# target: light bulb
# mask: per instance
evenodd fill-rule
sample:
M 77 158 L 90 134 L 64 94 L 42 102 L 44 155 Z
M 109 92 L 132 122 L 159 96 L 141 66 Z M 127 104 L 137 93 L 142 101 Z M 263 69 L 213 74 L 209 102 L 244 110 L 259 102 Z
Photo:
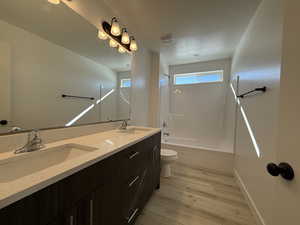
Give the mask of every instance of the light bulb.
M 110 39 L 109 43 L 110 47 L 113 47 L 114 48 L 118 46 L 118 44 L 115 40 L 111 39 Z
M 136 42 L 134 38 L 132 38 L 130 44 L 130 50 L 133 51 L 137 51 L 138 49 L 137 43 Z
M 60 0 L 48 0 L 49 3 L 57 5 L 60 4 Z
M 111 34 L 115 36 L 119 36 L 121 33 L 121 29 L 119 24 L 116 18 L 114 18 L 112 19 L 111 30 Z
M 99 39 L 104 40 L 106 40 L 108 38 L 107 34 L 103 31 L 99 30 L 98 33 L 98 35 Z
M 118 51 L 120 51 L 118 52 L 122 54 L 126 52 L 125 48 L 121 46 L 119 46 Z
M 124 30 L 123 28 L 122 36 L 121 40 L 123 44 L 129 44 L 130 42 L 130 38 L 128 33 L 125 28 Z

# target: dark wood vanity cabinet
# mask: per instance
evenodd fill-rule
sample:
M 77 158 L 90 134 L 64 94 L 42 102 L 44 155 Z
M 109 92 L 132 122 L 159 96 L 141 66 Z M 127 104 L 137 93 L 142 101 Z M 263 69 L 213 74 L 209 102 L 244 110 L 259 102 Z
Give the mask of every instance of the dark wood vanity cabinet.
M 158 133 L 128 148 L 82 170 L 66 178 L 12 204 L 0 210 L 0 223 L 7 225 L 118 225 L 133 224 L 139 215 L 155 189 L 159 188 L 160 180 L 160 133 Z

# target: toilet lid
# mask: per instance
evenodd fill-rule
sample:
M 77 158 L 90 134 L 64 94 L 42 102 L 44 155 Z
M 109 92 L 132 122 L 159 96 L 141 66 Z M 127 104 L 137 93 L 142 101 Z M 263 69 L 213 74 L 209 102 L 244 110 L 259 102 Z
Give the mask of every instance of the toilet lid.
M 177 156 L 177 152 L 172 150 L 166 149 L 161 149 L 161 156 L 168 157 L 172 157 Z

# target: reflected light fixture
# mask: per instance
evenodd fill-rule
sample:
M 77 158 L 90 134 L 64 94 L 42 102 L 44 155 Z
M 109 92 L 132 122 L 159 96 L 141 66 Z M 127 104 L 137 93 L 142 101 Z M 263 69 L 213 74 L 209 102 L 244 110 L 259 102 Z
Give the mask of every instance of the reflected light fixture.
M 49 3 L 57 5 L 60 4 L 60 0 L 48 0 Z
M 104 31 L 100 30 L 99 29 L 98 34 L 99 39 L 104 40 L 106 40 L 108 37 L 106 33 Z
M 109 43 L 110 47 L 113 47 L 114 48 L 118 46 L 118 41 L 117 43 L 114 39 L 110 39 Z
M 131 51 L 137 51 L 138 49 L 138 47 L 135 39 L 133 38 L 135 37 L 131 37 L 130 48 Z
M 128 33 L 125 27 L 124 29 L 123 27 L 122 31 L 122 35 L 121 42 L 124 44 L 129 44 L 130 42 L 130 38 Z
M 124 47 L 120 46 L 118 48 L 118 52 L 122 54 L 126 52 L 126 49 Z
M 115 18 L 117 17 L 113 17 L 112 19 L 111 26 L 111 34 L 115 36 L 117 36 L 121 35 L 121 29 L 117 19 Z

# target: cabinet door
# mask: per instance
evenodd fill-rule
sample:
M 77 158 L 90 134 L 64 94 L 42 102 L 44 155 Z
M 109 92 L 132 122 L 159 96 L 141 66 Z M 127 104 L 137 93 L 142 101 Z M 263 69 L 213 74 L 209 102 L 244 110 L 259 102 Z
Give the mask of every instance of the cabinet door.
M 159 133 L 154 136 L 153 154 L 152 168 L 153 170 L 154 188 L 156 188 L 158 189 L 160 185 L 160 181 L 161 165 L 161 133 Z
M 110 163 L 108 167 L 106 167 L 108 171 L 105 172 L 109 174 L 109 176 L 106 176 L 104 183 L 95 188 L 92 194 L 92 209 L 93 225 L 120 225 L 122 216 L 121 213 L 122 209 L 121 196 L 121 187 L 122 181 L 121 177 L 122 171 L 122 167 L 120 167 L 121 162 L 123 157 L 121 153 L 117 153 L 110 159 Z
M 93 225 L 118 225 L 120 224 L 121 216 L 121 209 L 119 189 L 120 186 L 114 186 L 107 184 L 96 189 L 93 194 L 92 210 L 93 218 Z
M 110 176 L 112 172 L 110 169 L 112 160 L 106 159 L 102 161 L 91 166 L 76 173 L 71 176 L 66 178 L 60 182 L 60 191 L 61 197 L 60 197 L 62 209 L 67 210 L 71 208 L 79 201 L 87 195 L 91 193 L 97 187 L 105 183 Z
M 68 210 L 64 213 L 64 216 L 62 224 L 65 225 L 92 225 L 92 215 L 93 217 L 92 210 L 92 201 L 93 203 L 92 195 L 89 195 L 79 200 L 74 206 L 74 207 Z
M 0 210 L 0 222 L 6 225 L 46 225 L 53 221 L 58 215 L 58 188 L 56 184 L 50 186 L 19 201 L 5 208 Z

